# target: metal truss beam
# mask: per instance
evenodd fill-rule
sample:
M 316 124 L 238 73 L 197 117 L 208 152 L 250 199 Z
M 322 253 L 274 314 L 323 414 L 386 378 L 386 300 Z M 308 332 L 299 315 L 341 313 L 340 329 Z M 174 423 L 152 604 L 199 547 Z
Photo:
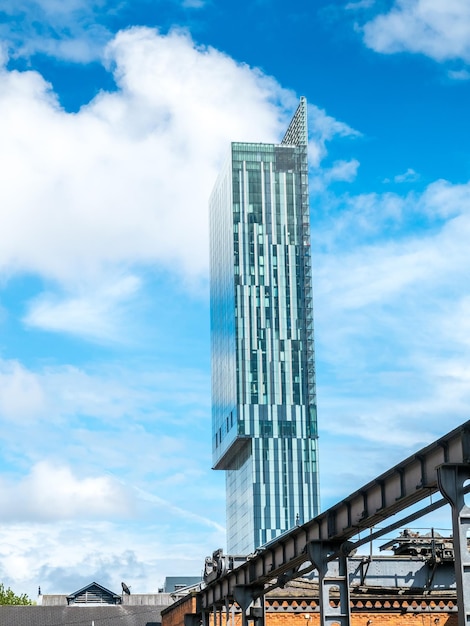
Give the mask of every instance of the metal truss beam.
M 363 529 L 368 529 L 438 491 L 437 467 L 443 464 L 470 464 L 470 420 L 395 466 L 329 509 L 310 521 L 293 529 L 276 540 L 256 551 L 246 562 L 208 585 L 200 593 L 201 609 L 224 604 L 227 598 L 233 599 L 235 586 L 261 586 L 278 579 L 280 585 L 286 574 L 291 578 L 300 575 L 308 560 L 309 565 L 308 545 L 312 542 L 322 541 L 341 545 Z

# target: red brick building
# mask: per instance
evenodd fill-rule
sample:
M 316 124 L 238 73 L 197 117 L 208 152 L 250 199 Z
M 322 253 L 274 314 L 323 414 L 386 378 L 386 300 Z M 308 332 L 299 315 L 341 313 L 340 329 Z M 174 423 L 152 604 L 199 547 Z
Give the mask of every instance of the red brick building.
M 386 588 L 378 588 L 364 587 L 354 589 L 351 594 L 351 626 L 457 626 L 456 590 L 429 591 L 425 592 L 402 587 Z M 272 591 L 265 596 L 265 626 L 318 626 L 320 622 L 318 587 L 316 583 L 306 579 L 298 579 L 287 584 L 285 588 Z M 198 611 L 197 592 L 193 592 L 161 611 L 162 626 L 187 626 L 200 622 L 204 623 L 202 613 Z M 207 626 L 241 626 L 241 611 L 233 604 L 229 609 L 228 616 L 225 610 L 207 614 Z M 331 602 L 333 606 L 337 601 L 333 593 Z

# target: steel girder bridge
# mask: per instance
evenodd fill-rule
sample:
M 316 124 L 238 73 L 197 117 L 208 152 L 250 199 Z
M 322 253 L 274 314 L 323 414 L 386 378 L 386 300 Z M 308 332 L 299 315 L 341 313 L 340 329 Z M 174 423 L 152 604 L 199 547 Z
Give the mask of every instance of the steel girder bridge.
M 208 626 L 211 612 L 214 626 L 222 626 L 224 610 L 228 624 L 229 609 L 236 602 L 242 613 L 242 626 L 248 626 L 248 621 L 255 621 L 258 626 L 264 626 L 264 594 L 313 570 L 318 570 L 321 626 L 350 626 L 351 620 L 347 560 L 349 555 L 360 546 L 409 523 L 446 504 L 451 506 L 459 626 L 470 626 L 470 553 L 467 547 L 467 540 L 470 536 L 470 508 L 465 505 L 465 495 L 470 489 L 470 420 L 406 459 L 307 523 L 296 527 L 259 549 L 234 569 L 224 572 L 223 562 L 218 575 L 197 594 L 197 615 L 186 616 L 185 626 L 194 626 L 202 621 L 203 626 Z M 379 530 L 373 530 L 376 525 L 437 493 L 442 497 Z M 340 603 L 330 603 L 330 590 L 339 590 Z M 360 532 L 369 530 L 364 538 L 357 539 Z

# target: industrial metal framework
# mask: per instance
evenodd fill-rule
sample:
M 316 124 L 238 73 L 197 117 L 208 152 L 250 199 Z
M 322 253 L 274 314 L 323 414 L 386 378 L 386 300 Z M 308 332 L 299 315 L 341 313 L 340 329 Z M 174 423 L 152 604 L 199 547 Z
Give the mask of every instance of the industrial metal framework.
M 318 570 L 320 590 L 320 612 L 322 625 L 350 626 L 349 583 L 347 573 L 347 557 L 354 549 L 392 530 L 402 526 L 447 503 L 451 505 L 458 606 L 459 626 L 468 626 L 470 622 L 470 553 L 467 547 L 467 539 L 470 535 L 470 508 L 465 505 L 465 494 L 470 488 L 470 420 L 406 459 L 312 520 L 293 529 L 248 557 L 247 561 L 210 582 L 198 595 L 198 610 L 206 626 L 211 610 L 216 615 L 236 602 L 242 611 L 243 626 L 247 626 L 249 620 L 256 620 L 259 626 L 264 626 L 264 594 L 270 589 L 283 586 L 286 582 L 314 569 Z M 443 498 L 362 539 L 351 541 L 362 530 L 368 529 L 439 491 Z M 340 601 L 336 603 L 329 602 L 329 594 L 332 587 L 339 589 Z

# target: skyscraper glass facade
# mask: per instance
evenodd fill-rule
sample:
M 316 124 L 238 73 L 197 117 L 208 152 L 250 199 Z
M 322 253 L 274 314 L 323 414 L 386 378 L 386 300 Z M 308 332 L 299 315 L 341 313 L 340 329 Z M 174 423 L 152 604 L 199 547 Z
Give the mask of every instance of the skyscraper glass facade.
M 226 470 L 227 510 L 227 551 L 232 554 L 246 554 L 292 527 L 317 515 L 319 511 L 316 399 L 315 386 L 308 181 L 306 101 L 303 97 L 281 144 L 233 143 L 229 157 L 216 183 L 210 202 L 211 262 L 211 320 L 213 431 L 213 468 Z

